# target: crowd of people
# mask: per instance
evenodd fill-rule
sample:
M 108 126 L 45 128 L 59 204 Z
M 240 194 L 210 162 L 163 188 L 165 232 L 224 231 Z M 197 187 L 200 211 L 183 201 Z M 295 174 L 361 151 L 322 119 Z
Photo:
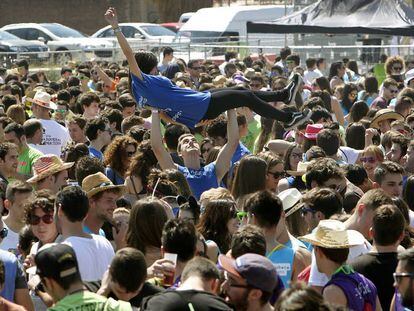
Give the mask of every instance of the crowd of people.
M 53 81 L 42 71 L 32 71 L 28 60 L 18 59 L 10 71 L 0 70 L 0 257 L 0 310 L 282 310 L 414 310 L 414 59 L 383 55 L 379 62 L 365 72 L 359 70 L 357 61 L 346 59 L 330 63 L 322 58 L 302 59 L 288 48 L 280 49 L 275 60 L 265 55 L 240 57 L 236 52 L 227 52 L 221 65 L 209 60 L 184 60 L 174 57 L 173 48 L 164 47 L 160 58 L 148 51 L 132 51 L 119 28 L 115 10 L 110 8 L 105 16 L 114 31 L 127 60 L 122 64 L 93 60 L 62 67 L 59 80 Z

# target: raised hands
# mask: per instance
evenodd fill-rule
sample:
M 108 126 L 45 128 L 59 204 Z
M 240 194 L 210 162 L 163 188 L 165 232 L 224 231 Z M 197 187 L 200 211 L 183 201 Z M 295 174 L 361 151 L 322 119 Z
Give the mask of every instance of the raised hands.
M 114 28 L 118 27 L 118 17 L 115 8 L 111 7 L 109 7 L 104 16 L 105 16 L 106 21 L 110 24 L 112 28 Z

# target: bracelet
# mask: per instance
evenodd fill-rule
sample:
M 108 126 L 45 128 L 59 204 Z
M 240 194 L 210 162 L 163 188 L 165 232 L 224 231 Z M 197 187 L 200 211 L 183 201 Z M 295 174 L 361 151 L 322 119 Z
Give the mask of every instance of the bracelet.
M 113 32 L 115 33 L 119 33 L 122 32 L 119 26 L 115 28 L 113 28 Z

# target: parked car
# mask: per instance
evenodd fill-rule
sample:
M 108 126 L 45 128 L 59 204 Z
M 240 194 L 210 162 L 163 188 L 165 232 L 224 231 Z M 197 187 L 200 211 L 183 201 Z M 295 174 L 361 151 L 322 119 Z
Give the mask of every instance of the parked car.
M 30 41 L 21 39 L 18 37 L 5 31 L 0 30 L 0 52 L 5 54 L 0 55 L 0 60 L 7 65 L 11 63 L 13 59 L 20 57 L 24 57 L 35 60 L 43 60 L 48 58 L 48 48 L 43 42 L 35 40 Z
M 168 23 L 161 23 L 160 26 L 164 27 L 174 32 L 175 33 L 177 33 L 180 28 L 182 25 L 181 23 L 175 22 L 170 22 Z
M 172 31 L 168 29 L 157 24 L 145 23 L 120 23 L 119 26 L 130 44 L 134 48 L 142 48 L 150 45 L 152 51 L 157 52 L 160 46 L 170 45 L 171 46 L 175 44 L 176 34 Z M 105 26 L 107 27 L 102 28 L 93 34 L 92 37 L 97 38 L 102 38 L 110 40 L 116 43 L 116 38 L 112 29 L 110 26 Z M 188 38 L 184 38 L 181 42 L 187 42 L 190 40 Z
M 95 55 L 99 57 L 111 57 L 113 52 L 109 49 L 113 47 L 112 42 L 89 37 L 76 30 L 57 23 L 20 23 L 7 25 L 2 28 L 1 29 L 15 35 L 20 38 L 28 40 L 36 40 L 43 41 L 48 46 L 51 51 L 62 51 L 81 50 L 84 52 L 94 52 Z M 73 54 L 72 52 L 65 53 L 56 53 L 56 61 L 62 64 L 72 59 Z

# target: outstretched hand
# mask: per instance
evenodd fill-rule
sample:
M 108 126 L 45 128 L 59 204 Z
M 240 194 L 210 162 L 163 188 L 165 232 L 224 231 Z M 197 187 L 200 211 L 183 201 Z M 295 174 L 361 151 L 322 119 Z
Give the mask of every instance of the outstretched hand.
M 116 11 L 114 7 L 109 7 L 104 16 L 105 16 L 106 21 L 114 28 L 118 27 L 118 17 Z

